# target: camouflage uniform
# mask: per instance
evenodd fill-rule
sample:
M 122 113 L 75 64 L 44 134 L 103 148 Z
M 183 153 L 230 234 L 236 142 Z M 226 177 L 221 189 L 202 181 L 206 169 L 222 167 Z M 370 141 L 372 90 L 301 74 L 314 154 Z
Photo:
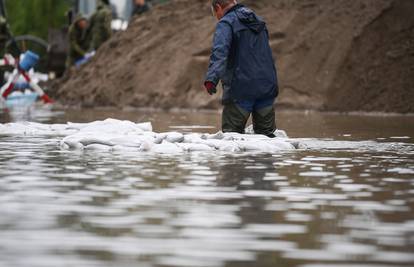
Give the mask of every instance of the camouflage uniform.
M 66 64 L 68 68 L 69 67 L 72 66 L 75 62 L 84 57 L 87 52 L 88 44 L 86 38 L 86 29 L 80 29 L 77 24 L 79 21 L 84 19 L 86 19 L 82 17 L 78 17 L 78 19 L 77 17 L 71 26 L 70 26 L 68 34 L 69 40 L 69 48 L 67 60 Z
M 7 21 L 3 16 L 0 16 L 0 57 L 4 57 L 3 56 L 6 52 L 6 46 L 7 42 L 11 39 L 11 35 Z M 4 82 L 4 67 L 0 68 L 0 86 L 2 86 Z
M 112 19 L 112 12 L 110 8 L 107 4 L 104 3 L 100 0 L 96 11 L 91 18 L 90 23 L 90 37 L 91 39 L 90 50 L 96 50 L 106 41 L 111 37 L 112 33 L 111 25 Z
M 2 55 L 4 54 L 7 42 L 10 40 L 11 36 L 10 29 L 9 31 L 9 26 L 6 19 L 2 16 L 0 16 L 0 50 L 1 54 L 0 56 L 4 56 Z

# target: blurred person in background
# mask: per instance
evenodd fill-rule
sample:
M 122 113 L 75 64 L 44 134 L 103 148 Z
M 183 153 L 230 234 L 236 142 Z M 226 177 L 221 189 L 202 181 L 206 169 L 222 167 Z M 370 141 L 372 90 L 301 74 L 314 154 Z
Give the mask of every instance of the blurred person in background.
M 277 75 L 271 48 L 269 42 L 269 36 L 265 22 L 251 10 L 233 0 L 212 0 L 212 10 L 214 15 L 219 21 L 216 28 L 210 62 L 204 85 L 210 95 L 217 93 L 216 87 L 221 80 L 223 88 L 223 95 L 222 102 L 224 106 L 222 117 L 222 132 L 231 132 L 244 133 L 246 124 L 251 114 L 255 133 L 273 137 L 276 129 L 275 111 L 273 105 L 278 93 Z
M 5 52 L 7 43 L 10 39 L 12 35 L 11 34 L 8 23 L 5 17 L 4 17 L 0 15 L 0 48 L 1 56 L 3 56 Z
M 92 16 L 90 20 L 90 45 L 89 50 L 94 51 L 98 50 L 100 46 L 112 36 L 111 21 L 112 23 L 112 11 L 110 5 L 109 0 L 98 0 L 98 4 L 96 12 Z
M 78 15 L 70 27 L 68 33 L 69 44 L 69 48 L 67 60 L 66 64 L 67 68 L 73 65 L 79 60 L 83 58 L 86 54 L 89 47 L 87 36 L 88 22 L 86 18 L 81 15 Z
M 6 19 L 6 18 L 0 15 L 0 57 L 3 57 L 6 52 L 6 45 L 7 43 L 12 37 L 7 20 Z M 4 79 L 4 68 L 0 68 L 0 86 L 4 84 L 5 80 Z
M 150 5 L 148 1 L 146 0 L 132 0 L 134 4 L 134 8 L 132 14 L 132 16 L 140 15 L 150 10 Z

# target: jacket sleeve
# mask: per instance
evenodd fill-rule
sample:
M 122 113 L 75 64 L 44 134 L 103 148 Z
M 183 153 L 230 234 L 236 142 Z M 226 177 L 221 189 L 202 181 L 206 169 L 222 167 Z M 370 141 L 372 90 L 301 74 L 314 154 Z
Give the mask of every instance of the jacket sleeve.
M 103 30 L 105 34 L 105 40 L 106 40 L 110 38 L 112 34 L 111 21 L 112 23 L 112 12 L 109 10 L 107 10 L 103 19 L 103 20 L 102 24 L 104 28 Z
M 72 49 L 78 53 L 80 55 L 84 56 L 86 53 L 86 51 L 79 45 L 77 41 L 76 34 L 75 30 L 71 29 L 69 35 L 71 49 Z
M 10 31 L 9 26 L 6 21 L 1 21 L 0 24 L 0 41 L 6 42 L 10 39 L 11 35 Z
M 232 43 L 232 29 L 230 25 L 226 22 L 219 22 L 216 28 L 213 44 L 212 53 L 210 58 L 210 62 L 208 70 L 205 81 L 213 82 L 216 86 L 223 77 L 225 73 Z

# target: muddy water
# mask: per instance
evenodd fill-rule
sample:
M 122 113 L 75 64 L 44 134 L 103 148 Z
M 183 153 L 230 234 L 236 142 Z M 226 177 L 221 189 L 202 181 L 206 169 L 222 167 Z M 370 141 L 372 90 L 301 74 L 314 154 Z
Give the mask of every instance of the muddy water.
M 279 112 L 279 127 L 286 130 L 291 137 L 299 138 L 308 145 L 308 149 L 271 155 L 267 154 L 238 154 L 234 155 L 195 153 L 179 157 L 149 155 L 100 154 L 60 151 L 56 145 L 57 138 L 0 136 L 0 266 L 126 266 L 226 266 L 230 267 L 247 266 L 319 267 L 338 266 L 414 266 L 414 117 L 391 116 L 345 116 L 332 114 Z M 219 113 L 187 112 L 166 113 L 150 111 L 70 110 L 63 112 L 38 110 L 24 116 L 3 113 L 2 121 L 27 119 L 53 123 L 70 121 L 83 122 L 110 117 L 138 121 L 152 121 L 157 131 L 173 130 L 213 132 L 218 129 Z

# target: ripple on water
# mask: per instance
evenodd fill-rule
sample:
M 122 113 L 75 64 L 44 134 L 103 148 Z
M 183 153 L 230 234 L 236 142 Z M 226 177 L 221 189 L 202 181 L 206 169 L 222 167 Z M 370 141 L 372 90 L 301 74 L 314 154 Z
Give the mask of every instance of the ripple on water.
M 246 226 L 246 231 L 262 235 L 265 237 L 273 236 L 277 236 L 277 237 L 289 234 L 301 234 L 306 233 L 307 229 L 306 226 L 302 225 L 288 224 L 250 224 Z
M 332 176 L 336 173 L 330 172 L 317 171 L 314 171 L 310 172 L 303 172 L 299 173 L 300 176 L 309 177 L 327 177 Z
M 414 174 L 414 165 L 413 167 L 407 168 L 392 168 L 387 171 L 391 173 L 406 174 Z

